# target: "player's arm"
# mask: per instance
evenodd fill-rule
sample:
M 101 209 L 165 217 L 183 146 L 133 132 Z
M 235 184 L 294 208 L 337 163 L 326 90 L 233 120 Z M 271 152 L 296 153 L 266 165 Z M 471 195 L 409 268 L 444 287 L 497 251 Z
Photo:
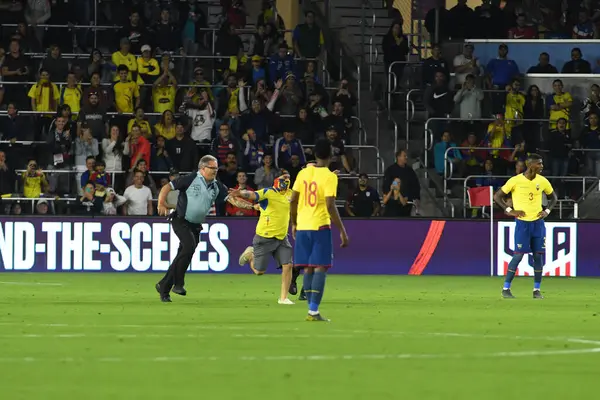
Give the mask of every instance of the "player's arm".
M 341 242 L 342 242 L 341 246 L 345 248 L 348 244 L 349 239 L 344 225 L 342 221 L 335 203 L 335 200 L 337 192 L 337 186 L 338 180 L 337 175 L 331 173 L 331 176 L 325 187 L 325 197 L 327 209 L 331 219 L 334 225 L 339 229 L 340 233 Z
M 254 209 L 252 202 L 257 202 L 261 200 L 261 192 L 264 193 L 264 190 L 256 191 L 257 192 L 252 191 L 235 189 L 230 191 L 226 199 L 229 203 L 238 208 L 249 209 Z
M 500 188 L 494 195 L 494 200 L 498 206 L 504 210 L 506 214 L 515 217 L 522 217 L 526 215 L 523 211 L 515 210 L 508 206 L 505 198 L 515 189 L 516 185 L 515 178 L 513 177 L 507 181 L 505 185 Z

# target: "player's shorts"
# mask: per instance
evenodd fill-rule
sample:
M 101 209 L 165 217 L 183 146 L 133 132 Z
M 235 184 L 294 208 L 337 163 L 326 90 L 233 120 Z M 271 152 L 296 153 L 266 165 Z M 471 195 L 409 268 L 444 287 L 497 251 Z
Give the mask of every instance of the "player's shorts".
M 545 253 L 546 233 L 544 219 L 539 219 L 535 221 L 523 221 L 516 218 L 515 235 L 514 233 L 515 245 L 514 252 L 518 254 L 537 253 Z
M 257 235 L 255 235 L 253 239 L 254 263 L 254 269 L 265 272 L 272 256 L 279 265 L 293 264 L 292 246 L 288 240 L 287 236 L 282 240 L 275 238 L 267 238 Z
M 311 267 L 315 268 L 318 267 L 331 268 L 333 259 L 333 249 L 331 228 L 327 227 L 325 229 L 309 231 L 296 231 L 296 237 L 294 255 L 295 267 L 300 268 Z

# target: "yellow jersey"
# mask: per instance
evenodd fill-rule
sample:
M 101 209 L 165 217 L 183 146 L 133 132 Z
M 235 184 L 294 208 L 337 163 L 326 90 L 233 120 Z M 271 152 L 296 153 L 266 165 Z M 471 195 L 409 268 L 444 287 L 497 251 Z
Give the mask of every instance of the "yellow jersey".
M 158 77 L 160 71 L 160 67 L 156 59 L 151 58 L 147 61 L 142 57 L 137 57 L 137 69 L 139 74 L 146 75 L 153 77 Z M 155 68 L 150 72 L 149 66 Z M 142 82 L 148 84 L 154 83 L 152 82 Z
M 28 92 L 28 97 L 36 100 L 36 106 L 34 111 L 46 111 L 56 113 L 56 107 L 52 108 L 50 105 L 50 93 L 52 88 L 53 99 L 57 106 L 60 98 L 60 92 L 58 88 L 54 83 L 50 83 L 51 87 L 38 83 L 34 84 Z
M 82 91 L 80 86 L 73 88 L 71 88 L 64 86 L 61 92 L 60 99 L 60 105 L 67 104 L 71 109 L 71 111 L 74 115 L 80 112 L 81 106 Z
M 336 197 L 338 181 L 338 176 L 325 167 L 321 167 L 309 166 L 299 172 L 293 186 L 293 190 L 299 193 L 297 221 L 297 230 L 318 230 L 325 226 L 329 227 L 331 223 L 329 212 L 327 208 L 326 201 L 327 197 Z
M 260 216 L 256 228 L 256 234 L 265 238 L 274 238 L 282 240 L 287 236 L 289 228 L 291 191 L 281 191 L 271 187 L 255 191 L 256 199 L 260 207 Z
M 132 54 L 123 55 L 120 51 L 117 51 L 112 54 L 112 62 L 117 68 L 121 65 L 126 65 L 129 70 L 128 75 L 128 79 L 132 81 L 132 72 L 137 72 L 138 68 L 138 63 L 135 56 Z M 120 77 L 117 71 L 114 78 L 114 81 L 119 81 Z
M 525 212 L 525 216 L 519 219 L 525 221 L 535 221 L 539 219 L 538 215 L 542 210 L 542 192 L 550 196 L 553 192 L 552 186 L 546 178 L 537 174 L 533 180 L 526 178 L 524 174 L 520 174 L 509 179 L 504 186 L 500 188 L 505 195 L 512 194 L 513 209 Z
M 140 94 L 138 85 L 134 82 L 129 81 L 125 82 L 119 82 L 114 83 L 115 102 L 117 111 L 123 113 L 134 113 L 134 98 L 139 98 Z
M 506 97 L 505 114 L 506 122 L 512 126 L 510 127 L 517 125 L 521 123 L 519 120 L 523 119 L 524 113 L 524 106 L 526 99 L 522 93 L 517 92 L 515 93 L 508 93 Z
M 40 175 L 33 176 L 29 176 L 27 172 L 22 172 L 23 185 L 23 189 L 24 197 L 29 198 L 39 198 L 42 192 L 43 188 L 47 183 L 46 178 L 44 174 Z
M 159 122 L 155 126 L 156 137 L 157 136 L 161 136 L 165 138 L 166 140 L 170 140 L 174 138 L 176 135 L 176 126 L 174 123 L 169 127 L 164 126 L 163 124 Z
M 148 139 L 152 137 L 152 130 L 150 125 L 148 121 L 144 120 L 138 121 L 138 120 L 134 118 L 130 120 L 129 121 L 127 127 L 127 134 L 130 134 L 133 126 L 135 124 L 139 125 L 142 132 L 142 135 Z
M 550 129 L 556 129 L 556 121 L 561 118 L 565 118 L 567 121 L 567 129 L 571 128 L 569 122 L 570 119 L 570 108 L 558 110 L 550 110 L 549 118 L 550 122 Z M 565 92 L 560 95 L 554 94 L 550 96 L 556 105 L 564 104 L 573 101 L 571 94 L 567 92 Z
M 153 88 L 152 94 L 154 106 L 154 112 L 162 114 L 165 111 L 169 110 L 174 113 L 175 105 L 176 88 L 170 85 L 162 87 L 160 86 Z

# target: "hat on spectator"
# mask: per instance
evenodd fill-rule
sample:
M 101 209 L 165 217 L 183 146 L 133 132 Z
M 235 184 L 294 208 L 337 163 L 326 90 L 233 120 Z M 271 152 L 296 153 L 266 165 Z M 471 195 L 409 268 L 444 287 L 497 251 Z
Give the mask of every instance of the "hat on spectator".
M 147 44 L 141 47 L 141 51 L 142 53 L 147 51 L 151 51 L 151 46 Z
M 254 55 L 253 57 L 252 55 L 251 61 L 262 61 L 262 57 L 258 55 Z
M 110 187 L 109 187 L 107 188 L 106 189 L 106 194 L 107 196 L 112 195 L 116 195 L 116 193 L 114 189 Z
M 333 125 L 329 125 L 327 128 L 327 131 L 336 131 L 337 133 L 337 128 L 336 126 L 332 124 Z
M 45 199 L 42 199 L 38 200 L 36 207 L 37 206 L 39 206 L 44 204 L 48 205 L 48 201 Z
M 202 67 L 196 67 L 193 72 L 194 72 L 194 74 L 198 73 L 199 72 L 203 73 L 204 72 Z

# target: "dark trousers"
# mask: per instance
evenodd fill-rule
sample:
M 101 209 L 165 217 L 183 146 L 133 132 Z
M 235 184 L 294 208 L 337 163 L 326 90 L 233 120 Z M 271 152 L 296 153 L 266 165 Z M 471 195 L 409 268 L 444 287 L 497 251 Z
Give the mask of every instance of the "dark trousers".
M 202 229 L 202 224 L 193 224 L 178 216 L 172 218 L 171 223 L 173 230 L 179 239 L 180 243 L 177 254 L 164 277 L 159 283 L 162 294 L 168 294 L 173 286 L 184 287 L 184 282 L 185 274 L 189 266 L 199 241 L 200 233 Z

